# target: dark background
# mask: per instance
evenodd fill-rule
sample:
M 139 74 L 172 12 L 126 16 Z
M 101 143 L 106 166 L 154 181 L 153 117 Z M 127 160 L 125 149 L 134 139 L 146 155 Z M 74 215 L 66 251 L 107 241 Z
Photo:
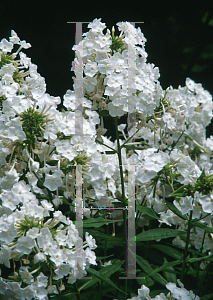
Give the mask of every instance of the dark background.
M 30 43 L 32 47 L 23 51 L 38 67 L 38 72 L 45 78 L 49 95 L 62 97 L 68 89 L 73 89 L 73 79 L 74 73 L 70 71 L 71 63 L 75 56 L 72 47 L 75 43 L 75 25 L 66 22 L 84 21 L 89 23 L 95 18 L 101 18 L 109 29 L 119 21 L 141 21 L 145 23 L 135 25 L 140 27 L 147 40 L 145 49 L 148 54 L 148 62 L 153 63 L 160 69 L 160 83 L 164 89 L 171 85 L 176 88 L 180 85 L 184 87 L 186 76 L 199 83 L 213 95 L 213 8 L 212 1 L 177 1 L 173 0 L 163 1 L 158 0 L 136 1 L 130 1 L 126 2 L 120 1 L 47 1 L 43 0 L 35 1 L 15 1 L 5 0 L 0 2 L 0 39 L 5 38 L 9 40 L 11 29 L 15 30 L 21 40 L 25 40 Z M 207 136 L 213 133 L 213 124 L 207 128 Z M 85 33 L 88 29 L 86 23 L 83 27 Z

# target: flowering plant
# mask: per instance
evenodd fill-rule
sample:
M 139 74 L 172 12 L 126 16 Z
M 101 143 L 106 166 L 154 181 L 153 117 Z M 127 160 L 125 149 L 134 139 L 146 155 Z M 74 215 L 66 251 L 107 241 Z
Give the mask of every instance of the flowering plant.
M 201 299 L 192 292 L 188 292 L 183 286 L 184 278 L 189 275 L 207 282 L 207 274 L 211 272 L 212 243 L 213 179 L 211 152 L 213 148 L 213 137 L 206 138 L 205 129 L 212 119 L 212 97 L 202 86 L 187 78 L 185 87 L 161 89 L 158 68 L 148 62 L 145 47 L 146 40 L 141 30 L 126 22 L 117 23 L 121 35 L 116 36 L 114 27 L 104 33 L 105 25 L 99 18 L 88 25 L 89 30 L 79 44 L 74 46 L 76 56 L 71 69 L 74 73 L 74 91 L 68 90 L 64 96 L 64 110 L 56 110 L 61 98 L 47 95 L 45 80 L 37 71 L 37 66 L 20 50 L 30 48 L 30 44 L 20 40 L 15 31 L 11 31 L 10 41 L 3 39 L 0 43 L 0 174 L 0 198 L 1 202 L 0 219 L 0 247 L 1 280 L 0 293 L 4 299 L 65 299 L 71 295 L 74 299 L 86 299 L 90 296 L 125 299 L 130 295 L 134 299 Z M 127 263 L 127 221 L 129 227 L 133 219 L 136 232 L 136 244 L 140 254 L 133 253 L 137 263 L 134 276 L 141 288 L 136 296 L 132 281 L 124 279 L 123 289 L 119 286 L 118 274 L 128 276 Z M 86 241 L 84 242 L 81 228 L 75 224 L 75 185 L 77 194 L 83 176 L 83 227 Z M 104 117 L 114 121 L 116 137 L 114 142 L 105 136 Z M 159 296 L 155 289 L 149 296 L 149 289 L 154 283 L 164 287 Z M 106 260 L 110 249 L 113 249 L 112 260 L 103 264 L 101 260 Z M 157 262 L 152 255 L 159 257 L 159 251 L 164 253 L 164 261 Z M 90 273 L 91 278 L 79 287 L 80 280 Z M 133 217 L 130 213 L 132 204 L 136 210 Z M 99 292 L 88 288 L 99 285 Z M 10 55 L 15 45 L 19 45 L 18 50 Z M 100 264 L 97 270 L 89 265 L 97 265 L 96 259 Z M 126 117 L 128 113 L 128 132 L 126 132 Z M 205 293 L 201 285 L 196 292 Z M 171 292 L 167 297 L 165 287 Z M 112 225 L 112 234 L 108 231 Z

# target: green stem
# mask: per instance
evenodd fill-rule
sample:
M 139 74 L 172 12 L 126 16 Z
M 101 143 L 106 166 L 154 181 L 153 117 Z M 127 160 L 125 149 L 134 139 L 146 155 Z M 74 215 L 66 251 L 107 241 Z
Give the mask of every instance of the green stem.
M 120 173 L 122 190 L 122 198 L 124 204 L 126 201 L 124 183 L 123 173 L 122 162 L 121 149 L 119 139 L 118 127 L 117 120 L 117 116 L 115 119 L 115 125 L 117 144 L 117 150 L 119 162 Z M 125 273 L 127 277 L 127 211 L 125 208 L 123 211 L 123 226 L 124 244 L 124 256 L 125 264 L 124 269 L 125 267 Z M 128 299 L 127 298 L 127 279 L 124 279 L 125 290 L 123 291 L 126 293 L 124 297 L 124 300 Z
M 202 253 L 204 245 L 205 237 L 206 231 L 204 229 L 203 239 L 202 240 L 202 244 L 200 250 L 201 254 Z
M 186 260 L 188 252 L 189 243 L 190 239 L 190 233 L 192 216 L 193 211 L 190 211 L 190 216 L 188 221 L 187 236 L 185 248 L 184 253 L 183 261 L 181 271 L 180 281 L 183 282 L 184 277 L 184 273 L 186 265 Z
M 202 244 L 200 250 L 201 254 L 202 253 L 204 245 L 206 231 L 204 229 L 204 236 L 203 234 Z M 200 268 L 199 267 L 199 263 L 198 265 L 198 269 L 197 278 L 199 278 Z
M 104 256 L 105 257 L 106 256 L 107 248 L 107 239 L 105 239 L 105 243 L 104 252 Z M 105 225 L 107 226 L 106 229 L 105 234 L 107 234 L 108 236 L 109 230 L 109 225 Z M 106 259 L 104 258 L 104 261 L 105 263 Z
M 136 129 L 138 130 L 130 137 L 121 145 L 121 147 L 122 149 L 127 142 L 128 144 L 128 141 L 132 139 L 132 137 L 142 128 L 138 128 L 140 129 Z M 117 120 L 117 119 L 116 118 L 116 120 Z
M 170 155 L 171 152 L 175 147 L 178 142 L 184 133 L 184 130 L 180 135 L 176 142 L 173 144 L 171 149 L 168 154 Z M 171 146 L 169 146 L 164 150 L 166 150 Z
M 38 182 L 39 180 L 42 185 L 44 184 L 42 183 L 44 183 L 41 179 L 36 173 L 37 172 L 33 171 L 32 172 L 36 177 L 38 180 Z M 44 186 L 41 188 L 46 188 Z
M 74 285 L 76 292 L 76 296 L 78 300 L 80 300 L 80 293 L 78 289 L 77 283 L 75 281 Z
M 112 150 L 116 152 L 118 152 L 116 150 L 109 146 L 104 143 L 103 144 L 100 140 L 96 139 L 96 143 L 97 142 L 105 146 L 106 147 L 107 147 Z
M 117 126 L 118 128 L 117 120 L 117 116 L 115 119 L 116 134 L 117 144 L 118 157 L 119 161 L 119 166 L 121 179 L 122 191 L 122 198 L 125 203 L 125 194 L 124 183 L 123 172 L 122 163 L 121 148 L 119 140 L 119 136 Z
M 211 216 L 211 213 L 207 213 L 206 215 L 198 219 L 197 221 L 199 221 L 209 216 L 210 214 Z
M 209 153 L 208 150 L 203 147 L 198 143 L 190 136 L 186 134 L 185 135 L 186 137 L 192 141 L 195 145 L 201 149 L 207 154 Z
M 135 226 L 137 227 L 138 223 L 139 220 L 142 213 L 142 211 L 141 213 L 138 209 L 136 216 Z M 146 196 L 144 196 L 141 202 L 140 206 L 143 206 L 145 201 Z

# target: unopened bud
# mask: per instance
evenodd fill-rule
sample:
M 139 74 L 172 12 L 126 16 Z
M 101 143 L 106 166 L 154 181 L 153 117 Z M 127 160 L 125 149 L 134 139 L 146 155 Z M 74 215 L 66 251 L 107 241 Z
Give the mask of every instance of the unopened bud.
M 65 290 L 65 286 L 63 284 L 59 287 L 59 291 L 61 291 Z

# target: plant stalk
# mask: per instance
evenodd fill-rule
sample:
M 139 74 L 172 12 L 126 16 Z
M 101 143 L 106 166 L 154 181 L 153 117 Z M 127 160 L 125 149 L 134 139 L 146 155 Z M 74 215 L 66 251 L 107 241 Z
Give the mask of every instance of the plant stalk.
M 190 211 L 190 214 L 188 222 L 187 234 L 187 238 L 184 252 L 184 256 L 182 264 L 181 272 L 180 281 L 183 282 L 184 277 L 184 273 L 186 265 L 186 260 L 188 252 L 188 248 L 190 239 L 190 233 L 191 225 L 190 227 L 191 223 L 190 225 L 192 219 L 192 215 L 193 211 Z
M 124 204 L 126 201 L 124 184 L 123 171 L 122 162 L 121 149 L 119 139 L 118 126 L 117 121 L 117 117 L 115 117 L 115 125 L 117 144 L 117 150 L 119 162 L 120 173 L 122 190 L 122 198 Z M 127 275 L 127 210 L 125 209 L 123 209 L 123 228 L 124 246 L 124 254 L 125 266 L 124 266 L 126 277 Z M 127 279 L 128 278 L 124 279 L 124 288 L 125 286 L 124 292 L 126 293 L 124 297 L 124 300 L 128 299 L 127 298 Z
M 80 300 L 80 293 L 76 282 L 75 281 L 74 285 L 76 292 L 76 296 L 78 300 Z

